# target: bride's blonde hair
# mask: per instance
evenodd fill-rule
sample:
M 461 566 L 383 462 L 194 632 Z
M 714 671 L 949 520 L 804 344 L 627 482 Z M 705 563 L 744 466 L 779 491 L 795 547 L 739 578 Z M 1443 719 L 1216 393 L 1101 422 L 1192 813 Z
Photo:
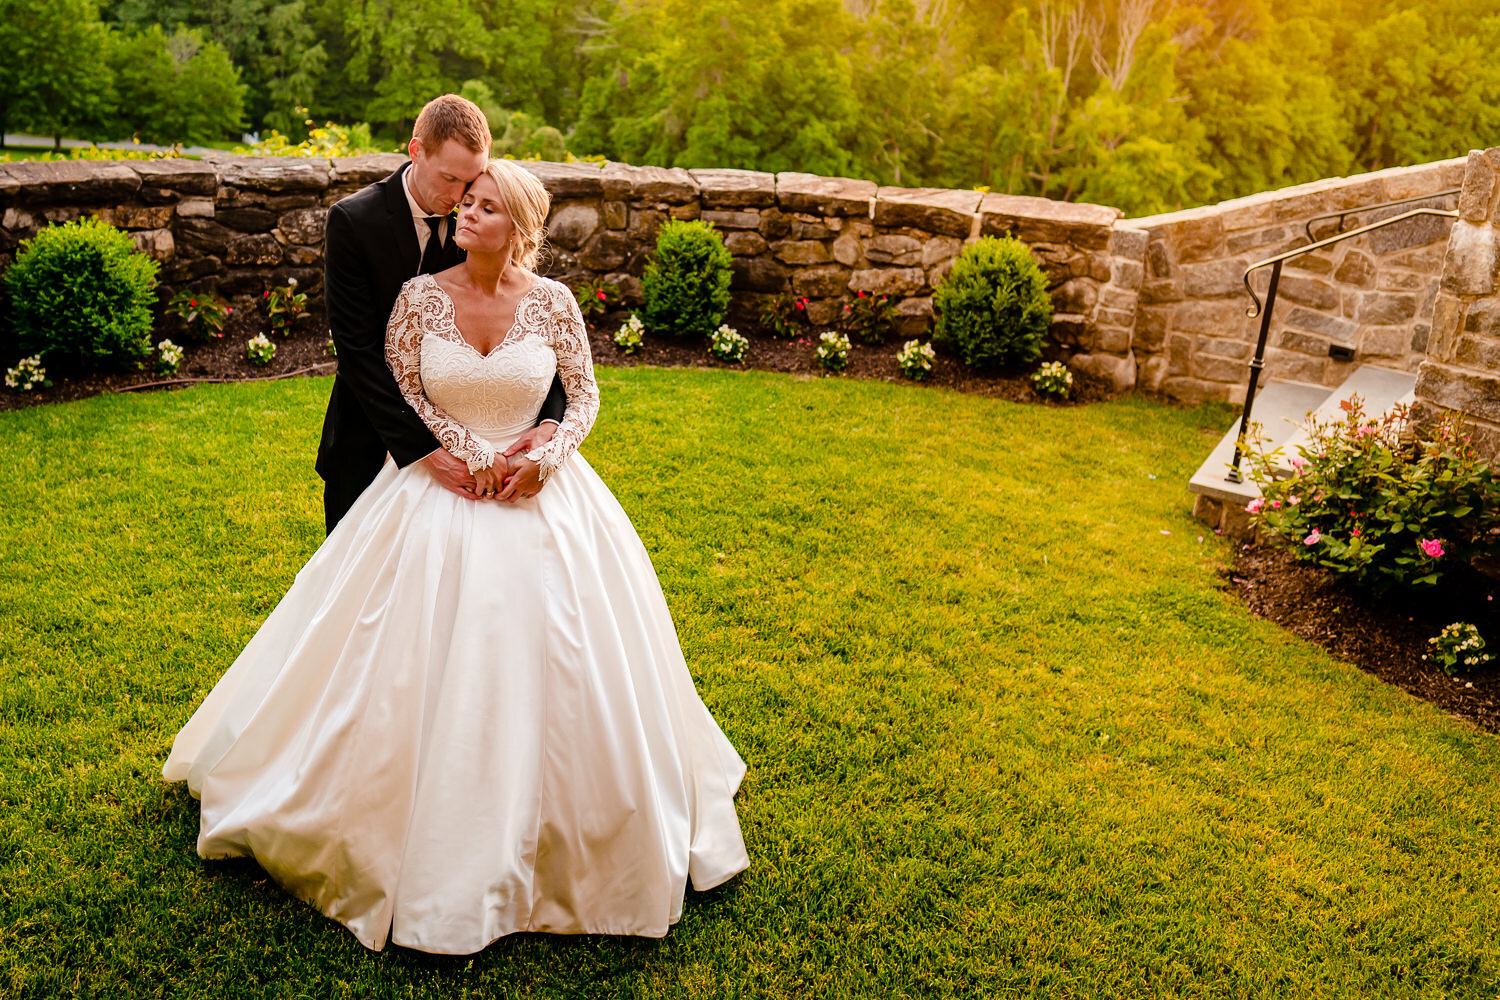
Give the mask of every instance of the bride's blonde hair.
M 485 170 L 495 182 L 516 230 L 511 251 L 512 262 L 534 272 L 545 249 L 545 227 L 550 206 L 550 194 L 536 177 L 513 161 L 504 159 L 490 159 Z

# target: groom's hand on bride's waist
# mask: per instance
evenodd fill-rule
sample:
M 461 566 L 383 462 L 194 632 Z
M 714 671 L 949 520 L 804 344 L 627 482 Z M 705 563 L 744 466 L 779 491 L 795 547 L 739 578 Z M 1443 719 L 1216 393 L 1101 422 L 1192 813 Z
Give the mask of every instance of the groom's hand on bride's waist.
M 549 442 L 556 431 L 558 424 L 552 421 L 545 421 L 532 428 L 520 437 L 505 450 L 504 457 L 514 464 L 515 456 L 534 451 L 543 447 Z
M 425 457 L 422 461 L 433 478 L 440 485 L 451 492 L 475 500 L 478 496 L 475 478 L 470 472 L 466 463 L 454 456 L 443 448 L 439 448 Z M 509 471 L 508 463 L 502 457 L 496 456 L 494 472 L 498 478 L 503 478 Z

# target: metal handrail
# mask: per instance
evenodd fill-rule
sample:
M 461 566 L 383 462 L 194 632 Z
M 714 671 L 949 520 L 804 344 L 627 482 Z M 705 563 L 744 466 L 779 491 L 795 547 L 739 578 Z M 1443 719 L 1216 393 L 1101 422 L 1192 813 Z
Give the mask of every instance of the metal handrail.
M 1253 264 L 1246 269 L 1243 279 L 1246 288 L 1254 303 L 1245 313 L 1250 317 L 1260 316 L 1262 321 L 1254 356 L 1250 364 L 1250 376 L 1233 459 L 1226 477 L 1227 482 L 1241 483 L 1240 467 L 1245 439 L 1248 430 L 1260 374 L 1264 367 L 1264 354 L 1283 263 L 1288 260 L 1405 220 L 1424 215 L 1458 219 L 1458 211 L 1422 208 L 1413 210 L 1281 254 Z M 1267 265 L 1272 267 L 1264 306 L 1250 284 L 1251 274 Z
M 1380 204 L 1315 215 L 1306 221 L 1304 228 L 1307 238 L 1311 241 L 1315 239 L 1312 229 L 1315 223 L 1329 219 L 1338 218 L 1336 233 L 1342 233 L 1344 220 L 1349 216 L 1386 208 L 1426 201 L 1459 194 L 1461 189 L 1455 188 L 1424 195 L 1391 201 Z

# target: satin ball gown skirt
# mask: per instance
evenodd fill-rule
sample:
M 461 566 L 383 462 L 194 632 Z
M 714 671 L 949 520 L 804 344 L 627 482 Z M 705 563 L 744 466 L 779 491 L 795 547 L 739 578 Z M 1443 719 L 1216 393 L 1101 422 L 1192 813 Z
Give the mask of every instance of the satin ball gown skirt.
M 575 453 L 534 499 L 512 504 L 466 500 L 439 487 L 422 466 L 386 467 L 294 580 L 290 590 L 177 736 L 163 773 L 168 780 L 185 780 L 202 805 L 197 851 L 206 858 L 251 856 L 286 888 L 349 928 L 364 946 L 379 950 L 387 941 L 427 952 L 465 954 L 516 931 L 662 936 L 680 916 L 687 880 L 699 891 L 720 884 L 749 865 L 732 800 L 746 768 L 696 693 L 649 557 L 623 510 L 582 456 Z

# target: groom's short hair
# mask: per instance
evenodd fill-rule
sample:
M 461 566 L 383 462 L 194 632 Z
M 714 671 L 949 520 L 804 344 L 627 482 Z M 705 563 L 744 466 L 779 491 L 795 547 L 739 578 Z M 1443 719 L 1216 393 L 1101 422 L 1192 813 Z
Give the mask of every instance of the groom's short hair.
M 479 107 L 468 100 L 450 92 L 431 100 L 423 107 L 414 124 L 413 134 L 430 153 L 436 153 L 447 140 L 454 139 L 472 152 L 487 153 L 491 145 L 491 134 L 485 116 Z

